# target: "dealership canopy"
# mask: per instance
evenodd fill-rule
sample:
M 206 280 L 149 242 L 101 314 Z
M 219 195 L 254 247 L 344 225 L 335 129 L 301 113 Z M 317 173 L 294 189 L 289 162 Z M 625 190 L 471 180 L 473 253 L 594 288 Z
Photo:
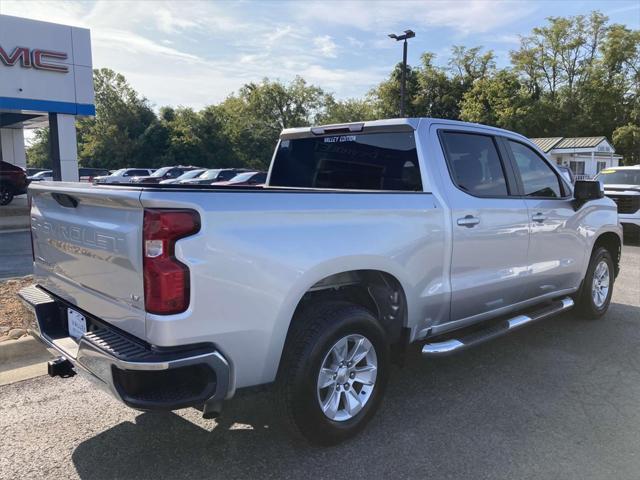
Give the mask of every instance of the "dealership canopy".
M 26 168 L 24 140 L 24 128 L 50 127 L 50 152 L 55 179 L 78 180 L 78 167 L 75 122 L 76 116 L 95 116 L 90 31 L 87 29 L 8 16 L 0 14 L 0 159 Z

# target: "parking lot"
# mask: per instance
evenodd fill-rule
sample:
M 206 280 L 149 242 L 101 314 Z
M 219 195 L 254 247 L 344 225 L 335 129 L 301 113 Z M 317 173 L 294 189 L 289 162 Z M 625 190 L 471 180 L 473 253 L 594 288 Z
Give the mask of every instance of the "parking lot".
M 617 281 L 610 311 L 601 321 L 584 321 L 571 313 L 550 319 L 454 357 L 425 361 L 413 353 L 404 368 L 394 371 L 383 406 L 369 427 L 356 439 L 335 448 L 321 449 L 293 443 L 273 425 L 268 393 L 244 395 L 230 403 L 219 421 L 204 420 L 193 410 L 164 414 L 131 411 L 77 376 L 71 379 L 41 377 L 0 388 L 0 478 L 291 478 L 559 478 L 568 479 L 637 478 L 640 466 L 640 250 L 639 246 L 624 246 L 622 271 Z

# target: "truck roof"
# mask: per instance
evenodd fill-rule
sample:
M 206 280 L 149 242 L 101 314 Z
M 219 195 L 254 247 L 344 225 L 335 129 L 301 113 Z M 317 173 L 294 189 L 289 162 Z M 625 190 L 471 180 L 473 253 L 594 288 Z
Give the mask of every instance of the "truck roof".
M 455 120 L 426 117 L 416 117 L 414 118 L 401 118 L 383 119 L 370 121 L 302 127 L 285 129 L 281 132 L 280 137 L 282 139 L 302 138 L 314 135 L 332 134 L 356 133 L 366 131 L 370 133 L 377 131 L 385 131 L 394 130 L 401 131 L 416 130 L 420 124 L 427 124 L 427 126 L 434 123 L 443 124 L 447 124 L 453 126 L 480 127 L 498 133 L 516 135 L 524 139 L 529 140 L 528 138 L 516 132 L 482 124 Z

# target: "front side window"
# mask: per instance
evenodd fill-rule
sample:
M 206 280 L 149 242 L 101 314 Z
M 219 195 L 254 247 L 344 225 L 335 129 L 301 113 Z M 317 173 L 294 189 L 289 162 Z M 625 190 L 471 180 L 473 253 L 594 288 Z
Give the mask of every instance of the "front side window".
M 536 197 L 543 197 L 562 198 L 562 193 L 559 178 L 549 165 L 536 153 L 530 148 L 518 142 L 509 141 L 510 146 L 515 159 L 516 166 L 522 182 L 525 196 Z
M 285 139 L 281 141 L 276 154 L 270 180 L 270 186 L 336 189 L 403 191 L 422 191 L 422 186 L 415 140 L 413 132 L 389 132 L 385 133 L 366 133 L 292 139 Z
M 441 136 L 444 149 L 454 182 L 462 190 L 472 195 L 480 197 L 500 197 L 508 195 L 508 191 L 504 171 L 494 140 L 490 136 L 458 132 L 443 132 Z

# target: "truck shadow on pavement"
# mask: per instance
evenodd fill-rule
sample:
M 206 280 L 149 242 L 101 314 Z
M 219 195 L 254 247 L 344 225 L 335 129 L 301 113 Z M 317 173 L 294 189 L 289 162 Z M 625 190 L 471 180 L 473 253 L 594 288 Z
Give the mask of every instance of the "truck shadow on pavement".
M 640 410 L 637 405 L 640 389 L 640 307 L 615 303 L 605 318 L 595 322 L 577 319 L 570 313 L 542 322 L 456 356 L 425 361 L 415 351 L 409 355 L 404 369 L 394 368 L 383 406 L 363 434 L 342 446 L 322 449 L 294 443 L 284 432 L 273 426 L 268 393 L 262 392 L 241 397 L 230 403 L 219 422 L 205 421 L 194 411 L 183 415 L 142 413 L 133 422 L 123 422 L 79 444 L 72 456 L 78 475 L 85 479 L 108 478 L 345 478 L 428 477 L 435 478 L 522 478 L 530 475 L 545 478 L 565 476 L 569 469 L 571 478 L 630 478 L 640 467 L 640 460 L 633 454 L 639 450 Z

